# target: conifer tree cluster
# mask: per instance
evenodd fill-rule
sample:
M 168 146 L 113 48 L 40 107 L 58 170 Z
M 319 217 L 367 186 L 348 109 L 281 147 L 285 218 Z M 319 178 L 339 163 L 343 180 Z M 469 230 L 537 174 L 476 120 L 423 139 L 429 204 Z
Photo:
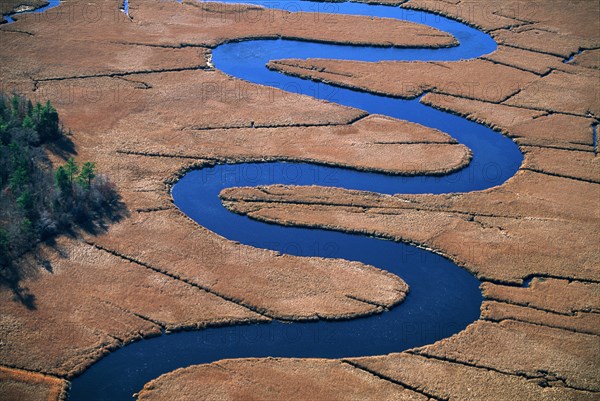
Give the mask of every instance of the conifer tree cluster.
M 6 96 L 0 92 L 0 268 L 5 269 L 10 268 L 15 260 L 42 240 L 71 228 L 92 223 L 100 217 L 106 217 L 119 201 L 115 186 L 103 175 L 97 173 L 95 163 L 85 162 L 80 166 L 73 157 L 64 164 L 54 169 L 48 158 L 46 145 L 63 138 L 64 132 L 60 125 L 58 113 L 49 101 L 44 104 L 35 104 L 20 95 Z

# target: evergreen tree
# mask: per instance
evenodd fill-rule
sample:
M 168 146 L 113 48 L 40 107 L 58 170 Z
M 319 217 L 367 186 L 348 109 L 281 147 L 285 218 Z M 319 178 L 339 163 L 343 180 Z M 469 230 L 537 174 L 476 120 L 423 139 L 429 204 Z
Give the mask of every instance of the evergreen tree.
M 10 134 L 8 128 L 9 128 L 7 123 L 3 120 L 1 113 L 0 116 L 0 142 L 5 145 L 7 145 L 10 141 Z
M 12 116 L 16 119 L 19 117 L 20 99 L 18 95 L 16 94 L 14 94 L 11 100 Z
M 26 115 L 21 124 L 22 128 L 28 128 L 33 129 L 35 128 L 35 124 L 32 118 L 28 115 Z
M 73 184 L 76 177 L 79 171 L 79 167 L 73 157 L 70 157 L 64 167 L 69 179 L 69 184 Z
M 33 113 L 36 120 L 36 125 L 41 141 L 44 142 L 50 140 L 56 139 L 60 136 L 59 117 L 57 112 L 49 101 L 43 106 L 36 106 Z
M 32 211 L 32 210 L 34 206 L 34 200 L 32 195 L 30 191 L 26 190 L 22 192 L 22 193 L 17 199 L 16 201 L 19 206 L 24 210 L 28 212 Z
M 10 156 L 10 161 L 13 171 L 20 167 L 26 168 L 27 163 L 27 158 L 29 155 L 28 149 L 22 146 L 15 141 L 11 141 L 8 147 Z
M 60 166 L 55 172 L 55 184 L 57 188 L 63 196 L 71 192 L 71 186 L 68 172 L 64 166 Z
M 26 168 L 21 166 L 16 169 L 11 175 L 9 179 L 9 185 L 12 191 L 16 193 L 20 193 L 24 189 L 26 185 L 29 181 L 29 173 Z
M 96 167 L 95 163 L 91 162 L 85 162 L 82 166 L 81 171 L 78 177 L 78 182 L 83 189 L 89 190 L 91 186 L 92 181 L 96 175 L 95 171 Z

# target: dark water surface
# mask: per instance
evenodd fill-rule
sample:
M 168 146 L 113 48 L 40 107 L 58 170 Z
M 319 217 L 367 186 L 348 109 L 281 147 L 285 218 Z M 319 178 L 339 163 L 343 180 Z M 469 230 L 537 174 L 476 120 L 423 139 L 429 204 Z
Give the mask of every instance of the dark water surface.
M 431 343 L 456 333 L 478 318 L 482 298 L 477 279 L 450 261 L 434 253 L 405 244 L 380 239 L 325 230 L 288 227 L 262 223 L 227 211 L 218 198 L 220 191 L 228 187 L 276 184 L 332 186 L 390 194 L 403 193 L 443 193 L 477 191 L 502 184 L 516 172 L 522 161 L 522 155 L 512 141 L 486 127 L 423 105 L 417 99 L 407 100 L 369 94 L 286 76 L 264 68 L 267 61 L 285 58 L 330 58 L 368 61 L 387 60 L 451 61 L 478 57 L 496 50 L 496 44 L 490 36 L 464 24 L 428 13 L 387 6 L 349 3 L 277 2 L 257 0 L 251 3 L 292 11 L 349 14 L 401 19 L 426 24 L 454 35 L 460 41 L 460 46 L 438 49 L 409 49 L 336 45 L 289 40 L 253 40 L 221 45 L 213 51 L 213 62 L 218 69 L 238 78 L 417 123 L 444 131 L 472 150 L 473 158 L 469 166 L 457 172 L 441 177 L 406 177 L 372 173 L 300 163 L 248 163 L 218 166 L 190 172 L 174 186 L 172 192 L 176 205 L 196 222 L 222 236 L 241 243 L 294 255 L 340 258 L 364 262 L 396 274 L 410 285 L 410 293 L 402 304 L 379 315 L 351 320 L 241 325 L 170 334 L 133 343 L 110 354 L 95 364 L 72 382 L 70 400 L 127 400 L 148 381 L 177 368 L 229 358 L 254 357 L 313 357 L 334 358 L 385 354 Z

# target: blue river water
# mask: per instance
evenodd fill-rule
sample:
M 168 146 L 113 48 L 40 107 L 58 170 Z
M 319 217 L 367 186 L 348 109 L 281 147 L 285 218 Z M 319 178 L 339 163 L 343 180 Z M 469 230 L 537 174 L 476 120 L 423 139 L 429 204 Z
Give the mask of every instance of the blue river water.
M 7 15 L 4 15 L 5 20 L 6 18 L 7 23 L 14 23 L 15 21 L 12 17 L 16 15 L 19 15 L 29 13 L 42 13 L 47 10 L 55 7 L 59 5 L 60 4 L 60 0 L 48 0 L 48 4 L 44 6 L 31 11 L 27 11 L 15 13 Z
M 254 357 L 305 357 L 336 358 L 385 354 L 431 343 L 456 333 L 478 318 L 482 300 L 478 279 L 443 256 L 407 244 L 371 237 L 326 230 L 265 224 L 230 212 L 221 205 L 219 194 L 225 187 L 277 184 L 329 186 L 371 191 L 385 194 L 410 193 L 451 193 L 481 190 L 502 184 L 517 171 L 522 162 L 522 154 L 511 140 L 484 126 L 421 104 L 420 98 L 407 100 L 350 90 L 279 74 L 264 67 L 269 60 L 288 58 L 329 58 L 368 61 L 391 60 L 455 61 L 478 57 L 496 50 L 496 44 L 490 36 L 462 23 L 428 13 L 387 6 L 348 3 L 280 2 L 257 0 L 254 4 L 291 11 L 348 14 L 401 19 L 429 25 L 454 35 L 460 45 L 438 49 L 425 49 L 339 45 L 280 39 L 247 40 L 219 45 L 213 52 L 213 62 L 217 68 L 234 77 L 376 113 L 407 120 L 444 131 L 472 150 L 473 158 L 468 166 L 454 173 L 443 176 L 412 176 L 390 175 L 303 163 L 247 163 L 218 165 L 190 172 L 173 187 L 172 194 L 176 205 L 186 214 L 201 225 L 226 238 L 244 244 L 299 256 L 315 256 L 353 260 L 376 266 L 399 276 L 411 287 L 405 302 L 380 314 L 351 320 L 299 322 L 274 321 L 270 323 L 208 328 L 204 330 L 174 333 L 132 343 L 106 356 L 73 381 L 69 400 L 128 400 L 150 380 L 177 368 L 229 358 Z

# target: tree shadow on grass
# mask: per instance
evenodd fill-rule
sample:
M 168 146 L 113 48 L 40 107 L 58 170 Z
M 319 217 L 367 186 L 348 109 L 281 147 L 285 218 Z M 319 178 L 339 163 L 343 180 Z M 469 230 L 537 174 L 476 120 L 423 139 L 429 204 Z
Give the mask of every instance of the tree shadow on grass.
M 36 274 L 35 270 L 32 270 L 30 264 L 11 262 L 8 266 L 0 266 L 0 290 L 7 289 L 11 291 L 13 296 L 13 301 L 17 302 L 25 306 L 29 310 L 37 310 L 36 299 L 35 295 L 31 293 L 28 287 L 22 285 L 22 281 L 28 278 L 33 278 Z
M 102 208 L 94 211 L 95 216 L 84 220 L 78 221 L 75 230 L 71 230 L 70 234 L 76 237 L 82 234 L 77 230 L 80 230 L 89 235 L 99 235 L 105 233 L 111 225 L 119 222 L 126 218 L 130 215 L 126 206 L 117 194 L 113 200 Z
M 15 261 L 11 261 L 5 266 L 0 266 L 0 291 L 6 289 L 12 292 L 13 301 L 20 303 L 29 310 L 37 310 L 36 297 L 24 283 L 28 280 L 35 279 L 42 270 L 54 274 L 54 268 L 50 259 L 44 257 L 40 251 L 40 247 L 46 247 L 50 249 L 61 258 L 65 259 L 69 258 L 69 252 L 57 244 L 56 236 L 63 235 L 76 240 L 82 240 L 85 235 L 100 235 L 108 231 L 110 225 L 121 221 L 129 216 L 129 212 L 115 188 L 110 195 L 110 200 L 85 218 L 75 220 L 72 225 L 66 227 L 50 236 L 45 237 L 35 246 Z
M 64 135 L 52 142 L 46 144 L 47 149 L 52 153 L 57 156 L 64 160 L 66 160 L 71 157 L 77 155 L 77 152 L 74 143 L 70 137 L 66 135 Z

